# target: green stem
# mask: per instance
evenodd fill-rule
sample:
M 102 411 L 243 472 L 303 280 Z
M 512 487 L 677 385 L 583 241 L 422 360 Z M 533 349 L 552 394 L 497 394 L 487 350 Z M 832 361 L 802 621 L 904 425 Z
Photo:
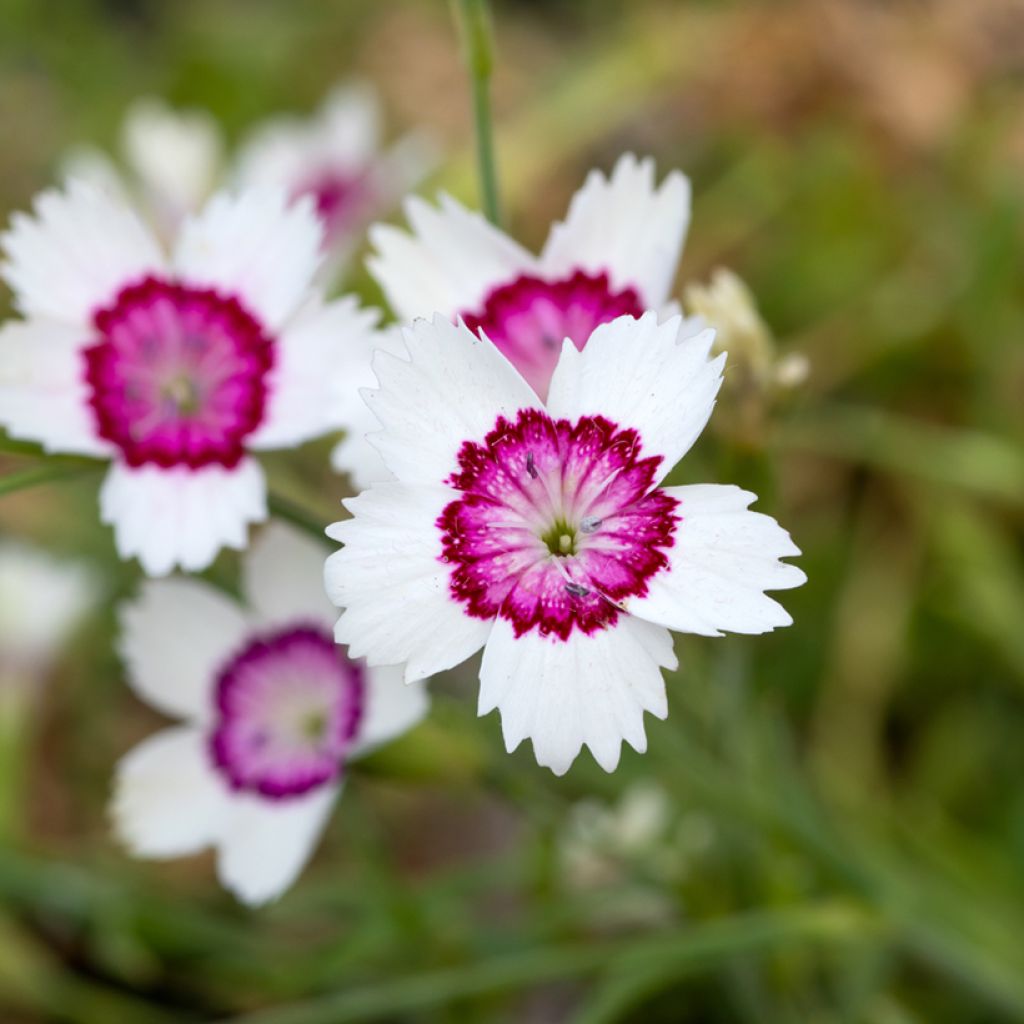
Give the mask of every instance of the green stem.
M 501 216 L 494 145 L 492 114 L 490 100 L 490 81 L 493 68 L 493 50 L 490 17 L 486 0 L 454 0 L 456 14 L 461 30 L 465 61 L 470 74 L 478 169 L 483 210 L 488 220 L 496 226 L 500 226 Z
M 269 1009 L 233 1018 L 233 1024 L 338 1024 L 389 1017 L 432 1007 L 449 1007 L 454 1000 L 501 991 L 517 990 L 553 981 L 603 972 L 648 969 L 657 962 L 669 973 L 706 968 L 734 957 L 797 944 L 860 941 L 884 934 L 887 928 L 880 920 L 850 903 L 830 903 L 771 912 L 753 912 L 672 931 L 654 937 L 615 942 L 543 948 L 499 956 L 458 967 L 419 973 L 346 990 L 292 1005 Z
M 16 472 L 0 478 L 0 496 L 47 483 L 70 480 L 97 471 L 103 467 L 104 463 L 79 461 L 70 462 L 62 461 L 49 462 Z

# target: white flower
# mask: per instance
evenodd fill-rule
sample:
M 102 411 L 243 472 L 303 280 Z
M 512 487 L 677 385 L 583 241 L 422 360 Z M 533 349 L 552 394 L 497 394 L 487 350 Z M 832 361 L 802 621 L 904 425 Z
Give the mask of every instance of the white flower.
M 412 234 L 387 225 L 375 225 L 369 233 L 377 252 L 367 263 L 398 318 L 407 322 L 439 312 L 453 321 L 460 317 L 475 331 L 482 331 L 507 357 L 543 399 L 566 336 L 582 349 L 595 327 L 624 314 L 638 316 L 649 309 L 671 316 L 678 308 L 668 300 L 690 218 L 690 185 L 682 174 L 673 170 L 658 187 L 653 160 L 626 155 L 619 159 L 610 177 L 593 170 L 572 200 L 565 222 L 554 224 L 538 258 L 489 223 L 444 194 L 439 209 L 414 196 L 407 200 L 406 211 Z M 335 467 L 349 472 L 360 487 L 388 477 L 385 468 L 362 448 L 343 443 L 332 455 Z M 368 414 L 355 430 L 372 431 L 376 424 Z
M 605 770 L 616 768 L 622 738 L 639 751 L 645 750 L 644 710 L 663 718 L 668 711 L 661 668 L 676 668 L 669 629 L 715 636 L 724 631 L 758 634 L 791 623 L 790 616 L 763 591 L 797 586 L 806 580 L 802 571 L 778 560 L 799 551 L 774 519 L 746 510 L 755 496 L 732 486 L 657 487 L 705 428 L 720 384 L 724 357 L 708 359 L 714 334 L 674 317 L 663 324 L 651 313 L 598 326 L 581 352 L 567 338 L 544 404 L 496 347 L 440 316 L 405 331 L 409 360 L 378 352 L 374 365 L 381 387 L 365 394 L 384 430 L 370 437 L 394 478 L 345 503 L 354 516 L 327 531 L 345 546 L 326 562 L 327 593 L 344 611 L 335 629 L 336 639 L 373 664 L 404 664 L 410 681 L 450 668 L 483 648 L 479 713 L 499 709 L 508 750 L 530 737 L 538 762 L 563 774 L 585 743 Z
M 407 688 L 397 668 L 370 668 L 346 656 L 330 638 L 332 611 L 321 590 L 322 552 L 318 546 L 274 524 L 260 535 L 244 561 L 244 610 L 208 586 L 186 579 L 147 581 L 138 600 L 122 609 L 120 647 L 132 688 L 147 704 L 184 721 L 145 740 L 119 763 L 112 808 L 115 831 L 132 852 L 141 857 L 174 858 L 215 846 L 221 882 L 247 904 L 258 904 L 277 897 L 294 881 L 312 852 L 342 786 L 348 762 L 409 729 L 425 715 L 428 697 L 422 684 Z
M 47 553 L 24 544 L 8 541 L 0 544 L 0 676 L 16 676 L 24 672 L 32 674 L 45 671 L 61 645 L 99 595 L 98 586 L 92 574 L 81 564 L 62 561 Z
M 241 188 L 270 186 L 283 189 L 291 200 L 310 195 L 323 230 L 324 263 L 319 274 L 325 283 L 332 283 L 344 269 L 370 221 L 388 210 L 426 174 L 434 160 L 431 144 L 421 135 L 408 135 L 387 149 L 381 145 L 382 116 L 378 96 L 365 82 L 336 86 L 311 117 L 275 116 L 257 125 L 242 142 L 237 157 L 227 160 L 221 127 L 207 110 L 177 109 L 154 97 L 141 98 L 129 107 L 122 126 L 119 165 L 95 146 L 79 146 L 62 163 L 67 176 L 88 181 L 118 199 L 132 198 L 163 237 L 173 238 L 185 217 L 198 211 L 217 188 L 226 182 Z
M 665 790 L 651 783 L 636 783 L 626 791 L 614 807 L 588 798 L 573 804 L 559 840 L 559 849 L 566 881 L 572 888 L 589 889 L 601 888 L 620 882 L 625 864 L 636 861 L 648 863 L 657 869 L 671 862 L 672 845 L 668 840 L 671 806 Z
M 370 229 L 377 254 L 367 261 L 399 320 L 407 321 L 439 312 L 453 320 L 461 317 L 474 331 L 481 330 L 508 358 L 543 399 L 566 336 L 581 349 L 597 325 L 626 314 L 637 316 L 648 310 L 661 310 L 668 302 L 690 216 L 690 185 L 680 172 L 674 171 L 657 187 L 653 160 L 622 155 L 609 178 L 595 169 L 571 201 L 566 221 L 554 224 L 539 258 L 534 256 L 491 224 L 444 194 L 439 209 L 414 196 L 407 200 L 406 210 L 413 234 L 383 224 Z
M 268 120 L 254 130 L 239 152 L 234 177 L 243 185 L 277 185 L 294 197 L 311 196 L 321 219 L 328 256 L 325 278 L 333 278 L 343 269 L 371 220 L 392 207 L 424 174 L 432 161 L 429 144 L 420 136 L 408 135 L 387 150 L 382 149 L 380 104 L 376 93 L 366 83 L 352 83 L 334 88 L 317 111 L 308 118 L 282 116 Z
M 147 574 L 164 575 L 176 564 L 192 572 L 207 567 L 222 546 L 245 547 L 247 525 L 266 516 L 265 480 L 252 451 L 290 447 L 345 425 L 359 399 L 343 382 L 357 379 L 373 345 L 372 317 L 348 298 L 325 304 L 311 283 L 320 259 L 320 231 L 309 201 L 290 204 L 283 192 L 267 189 L 214 197 L 200 214 L 187 220 L 168 255 L 129 207 L 89 184 L 74 182 L 64 191 L 48 191 L 37 199 L 34 215 L 14 214 L 10 230 L 0 238 L 8 258 L 1 268 L 24 319 L 10 321 L 0 329 L 0 421 L 13 436 L 41 442 L 47 450 L 107 458 L 113 462 L 100 492 L 101 519 L 113 526 L 120 556 L 137 556 Z

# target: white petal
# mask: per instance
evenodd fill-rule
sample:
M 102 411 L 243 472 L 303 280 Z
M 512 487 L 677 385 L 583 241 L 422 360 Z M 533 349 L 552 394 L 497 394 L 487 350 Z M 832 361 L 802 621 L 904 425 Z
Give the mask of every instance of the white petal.
M 0 237 L 7 259 L 2 268 L 3 276 L 15 293 L 17 308 L 27 316 L 41 316 L 85 327 L 96 309 L 110 303 L 123 287 L 163 268 L 164 261 L 154 238 L 130 208 L 101 188 L 75 180 L 63 190 L 48 190 L 36 198 L 33 215 L 14 213 L 10 229 Z
M 325 593 L 323 579 L 325 559 L 329 551 L 324 543 L 319 543 L 278 522 L 272 522 L 263 528 L 242 561 L 242 589 L 247 601 L 259 618 L 265 622 L 279 624 L 302 621 L 330 626 L 335 618 L 335 611 Z
M 353 408 L 363 406 L 356 388 L 372 383 L 370 359 L 377 333 L 372 329 L 379 312 L 359 309 L 356 299 L 346 298 L 329 303 L 312 301 L 285 327 L 278 339 L 274 365 L 269 378 L 269 403 L 265 420 L 246 443 L 254 449 L 291 447 L 347 425 Z
M 406 684 L 401 666 L 367 667 L 363 711 L 352 753 L 354 757 L 360 756 L 403 734 L 417 724 L 428 713 L 429 699 L 424 681 L 416 680 Z
M 284 189 L 254 187 L 236 196 L 222 193 L 214 197 L 199 214 L 184 223 L 174 257 L 175 268 L 188 284 L 210 286 L 238 296 L 249 311 L 274 333 L 306 302 L 320 259 L 321 229 L 310 199 L 289 203 Z
M 0 421 L 12 437 L 40 442 L 49 451 L 101 456 L 111 453 L 112 447 L 96 434 L 92 412 L 88 404 L 89 388 L 84 378 L 83 348 L 90 341 L 88 329 L 42 319 L 8 321 L 0 330 Z
M 281 186 L 291 193 L 315 165 L 316 151 L 311 142 L 307 123 L 295 117 L 276 117 L 261 123 L 244 141 L 237 158 L 235 179 L 242 188 L 257 186 Z
M 361 171 L 373 158 L 379 148 L 381 113 L 377 95 L 372 86 L 365 82 L 354 81 L 335 87 L 327 96 L 311 126 L 328 148 L 335 168 L 355 172 Z
M 60 177 L 66 184 L 76 179 L 106 193 L 114 201 L 123 205 L 130 205 L 130 192 L 116 164 L 103 150 L 90 145 L 76 145 L 66 152 L 60 160 L 58 169 Z
M 138 745 L 118 763 L 110 812 L 118 839 L 137 857 L 169 858 L 193 854 L 216 842 L 221 831 L 229 799 L 227 790 L 208 758 L 203 734 L 196 728 L 184 726 L 163 730 Z
M 709 419 L 721 381 L 725 355 L 708 359 L 715 333 L 696 322 L 674 317 L 659 325 L 656 313 L 648 312 L 638 320 L 625 316 L 596 328 L 582 353 L 566 341 L 551 383 L 547 404 L 552 415 L 573 420 L 583 415 L 600 414 L 622 426 L 639 431 L 643 456 L 662 455 L 657 478 L 662 479 L 691 447 Z
M 540 400 L 507 359 L 488 341 L 480 339 L 462 324 L 454 325 L 438 314 L 431 323 L 421 319 L 403 331 L 410 361 L 379 351 L 372 362 L 380 387 L 363 395 L 384 430 L 369 437 L 389 470 L 402 482 L 432 484 L 441 483 L 457 468 L 457 455 L 464 440 L 482 440 L 495 426 L 499 413 L 512 420 L 520 409 L 541 408 Z
M 213 465 L 196 471 L 183 467 L 165 469 L 151 465 L 135 468 L 114 462 L 100 490 L 101 521 L 114 527 L 116 547 L 121 558 L 137 557 L 144 571 L 151 576 L 165 575 L 177 565 L 190 573 L 207 568 L 222 547 L 241 549 L 246 545 L 248 524 L 266 519 L 266 490 L 262 468 L 251 458 L 243 458 L 233 470 Z
M 610 179 L 595 169 L 573 198 L 566 221 L 553 227 L 540 261 L 544 274 L 558 278 L 580 268 L 592 272 L 607 271 L 615 288 L 636 287 L 645 308 L 657 308 L 668 300 L 690 218 L 691 187 L 687 178 L 678 171 L 671 172 L 656 188 L 654 162 L 649 158 L 639 161 L 630 153 L 619 158 Z
M 379 111 L 376 97 L 371 87 L 357 82 L 333 89 L 318 111 L 310 117 L 280 116 L 263 121 L 245 140 L 240 150 L 237 178 L 243 185 L 280 185 L 292 193 L 322 169 L 355 175 L 363 173 L 378 149 Z
M 370 229 L 370 238 L 377 254 L 367 260 L 367 266 L 384 291 L 398 319 L 405 321 L 440 313 L 448 318 L 475 311 L 490 290 L 535 267 L 534 257 L 475 212 L 470 212 L 450 196 L 441 195 L 439 209 L 414 196 L 406 201 L 406 213 L 413 232 L 409 234 L 390 226 L 378 225 Z
M 379 208 L 386 209 L 394 205 L 420 183 L 440 162 L 440 149 L 434 138 L 426 132 L 414 131 L 403 136 L 378 155 L 373 164 L 372 175 L 375 199 Z
M 41 680 L 87 611 L 97 606 L 104 595 L 105 588 L 93 570 L 78 562 L 56 557 L 44 550 L 13 540 L 0 539 L 0 678 L 8 671 L 32 673 L 29 678 Z
M 746 509 L 756 496 L 735 486 L 697 485 L 664 489 L 679 501 L 681 521 L 676 532 L 674 546 L 666 551 L 670 565 L 650 579 L 646 597 L 625 599 L 624 605 L 630 613 L 676 630 L 714 636 L 724 631 L 757 635 L 792 623 L 790 615 L 763 591 L 793 588 L 807 581 L 803 571 L 778 559 L 800 553 L 786 531 L 772 518 Z
M 133 170 L 162 222 L 172 227 L 185 215 L 197 210 L 213 189 L 223 160 L 223 142 L 217 122 L 209 113 L 199 110 L 175 110 L 155 97 L 144 97 L 133 103 L 126 115 L 123 128 L 123 147 L 126 161 Z
M 369 409 L 364 407 L 364 413 L 359 416 L 354 416 L 344 438 L 333 448 L 331 455 L 331 466 L 338 471 L 348 475 L 356 492 L 364 490 L 373 483 L 393 479 L 393 475 L 386 467 L 379 453 L 367 440 L 367 434 L 379 430 L 379 422 Z
M 120 634 L 118 648 L 131 686 L 139 697 L 165 714 L 190 719 L 206 719 L 213 710 L 215 683 L 220 670 L 233 653 L 241 647 L 248 632 L 247 624 L 239 607 L 211 586 L 196 581 L 177 578 L 144 582 L 136 598 L 122 605 L 119 611 Z
M 367 439 L 368 434 L 380 432 L 380 423 L 362 393 L 378 384 L 371 364 L 374 351 L 383 351 L 406 358 L 408 354 L 400 327 L 392 326 L 373 333 L 369 351 L 361 357 L 354 345 L 350 350 L 345 383 L 336 401 L 344 416 L 345 437 L 336 445 L 331 455 L 332 466 L 339 471 L 348 473 L 357 491 L 365 490 L 371 483 L 393 479 L 376 448 Z
M 328 595 L 336 605 L 345 609 L 335 628 L 335 640 L 348 645 L 351 657 L 365 657 L 372 666 L 406 663 L 406 680 L 421 679 L 462 662 L 484 645 L 492 623 L 470 617 L 449 594 L 449 570 L 440 560 L 440 534 L 434 522 L 453 494 L 446 487 L 411 487 L 397 483 L 380 483 L 345 504 L 355 517 L 332 525 L 327 534 L 346 545 L 327 560 L 325 578 Z
M 537 762 L 559 775 L 565 773 L 585 743 L 600 766 L 610 772 L 617 767 L 623 738 L 638 752 L 646 751 L 643 711 L 664 719 L 668 711 L 661 669 L 677 667 L 668 631 L 623 615 L 614 625 L 589 635 L 574 631 L 568 641 L 534 630 L 516 639 L 512 625 L 499 617 L 485 647 L 480 676 L 479 715 L 499 708 L 507 750 L 513 751 L 523 739 L 531 738 Z
M 278 897 L 292 884 L 307 862 L 320 835 L 340 790 L 339 786 L 327 786 L 293 799 L 275 801 L 248 795 L 235 796 L 225 818 L 218 850 L 217 871 L 222 884 L 248 905 L 260 905 Z

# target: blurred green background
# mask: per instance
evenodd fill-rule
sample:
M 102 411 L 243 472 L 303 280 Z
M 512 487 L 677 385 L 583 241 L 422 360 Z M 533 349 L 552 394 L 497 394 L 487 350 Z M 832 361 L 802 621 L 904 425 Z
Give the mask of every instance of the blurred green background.
M 113 764 L 159 721 L 129 695 L 112 648 L 114 603 L 137 583 L 137 568 L 113 561 L 110 534 L 97 523 L 95 475 L 21 491 L 0 499 L 0 530 L 93 565 L 108 599 L 80 628 L 31 706 L 7 729 L 0 843 L 0 1021 L 123 1024 L 235 1020 L 243 1024 L 337 1024 L 342 1021 L 705 1024 L 962 1024 L 1024 1020 L 1024 237 L 1024 7 L 1016 0 L 705 2 L 506 0 L 495 5 L 499 59 L 495 87 L 501 181 L 510 229 L 537 247 L 587 170 L 631 148 L 692 176 L 695 211 L 679 284 L 704 280 L 722 264 L 746 278 L 783 353 L 805 353 L 810 378 L 784 396 L 729 392 L 676 480 L 748 483 L 802 546 L 809 584 L 782 597 L 796 625 L 767 638 L 677 639 L 682 668 L 669 682 L 669 721 L 648 721 L 649 754 L 624 750 L 621 769 L 607 777 L 585 753 L 563 780 L 536 766 L 528 749 L 505 755 L 496 716 L 474 719 L 474 668 L 435 684 L 435 710 L 427 724 L 355 771 L 313 864 L 277 905 L 252 913 L 218 890 L 205 858 L 162 865 L 132 862 L 109 839 L 104 810 Z M 359 73 L 380 88 L 394 134 L 423 125 L 444 149 L 435 182 L 476 205 L 468 92 L 449 9 L 441 0 L 0 0 L 0 209 L 24 208 L 73 142 L 115 146 L 123 109 L 140 93 L 212 110 L 233 140 L 269 113 L 311 110 L 334 81 Z M 324 470 L 326 444 L 269 460 L 276 487 L 326 523 L 347 485 Z M 230 588 L 237 561 L 224 555 L 209 576 Z M 0 456 L 4 474 L 32 467 L 30 456 Z M 357 271 L 350 286 L 377 302 L 370 279 Z

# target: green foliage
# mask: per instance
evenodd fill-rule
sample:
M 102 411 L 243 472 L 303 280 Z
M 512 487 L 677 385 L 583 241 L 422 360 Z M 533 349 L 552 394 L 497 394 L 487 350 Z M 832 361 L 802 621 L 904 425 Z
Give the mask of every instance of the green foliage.
M 727 396 L 679 479 L 751 482 L 803 549 L 808 586 L 783 596 L 796 625 L 768 638 L 677 639 L 682 668 L 669 681 L 670 719 L 648 724 L 650 748 L 607 777 L 585 754 L 562 780 L 535 766 L 528 750 L 505 755 L 496 718 L 475 719 L 472 670 L 435 682 L 436 706 L 427 724 L 354 771 L 320 853 L 293 890 L 267 911 L 247 912 L 217 890 L 207 860 L 164 865 L 134 863 L 108 839 L 104 811 L 112 765 L 156 721 L 129 696 L 113 651 L 113 604 L 136 584 L 136 568 L 112 563 L 110 536 L 96 520 L 96 474 L 87 460 L 41 461 L 30 446 L 3 442 L 0 525 L 103 571 L 111 602 L 78 633 L 30 721 L 24 819 L 0 845 L 0 1018 L 10 1022 L 324 1024 L 352 1021 L 703 1024 L 957 1024 L 1024 1020 L 1024 478 L 1021 81 L 980 23 L 1013 4 L 978 0 L 959 35 L 924 32 L 916 5 L 827 5 L 848 11 L 831 24 L 813 1 L 780 5 L 643 2 L 545 5 L 508 0 L 496 6 L 495 126 L 505 217 L 519 237 L 538 243 L 587 169 L 633 147 L 692 174 L 695 216 L 681 280 L 703 279 L 723 262 L 747 279 L 782 350 L 806 353 L 811 377 L 788 397 L 765 396 L 755 431 L 739 430 Z M 333 81 L 356 71 L 378 82 L 400 128 L 422 122 L 449 147 L 440 182 L 468 201 L 476 195 L 468 86 L 445 4 L 242 0 L 66 0 L 59 5 L 8 0 L 0 13 L 0 207 L 18 209 L 45 183 L 67 143 L 94 139 L 113 147 L 121 110 L 140 92 L 212 109 L 233 136 L 275 110 L 310 108 Z M 314 532 L 334 515 L 347 487 L 325 468 L 322 444 L 291 460 L 269 459 L 275 513 Z M 570 856 L 581 801 L 613 814 L 640 782 L 664 794 L 664 814 L 644 842 L 593 848 L 582 862 Z M 209 577 L 232 588 L 237 560 L 224 554 Z M 352 283 L 371 302 L 380 298 L 360 271 Z M 949 20 L 964 4 L 936 3 Z

